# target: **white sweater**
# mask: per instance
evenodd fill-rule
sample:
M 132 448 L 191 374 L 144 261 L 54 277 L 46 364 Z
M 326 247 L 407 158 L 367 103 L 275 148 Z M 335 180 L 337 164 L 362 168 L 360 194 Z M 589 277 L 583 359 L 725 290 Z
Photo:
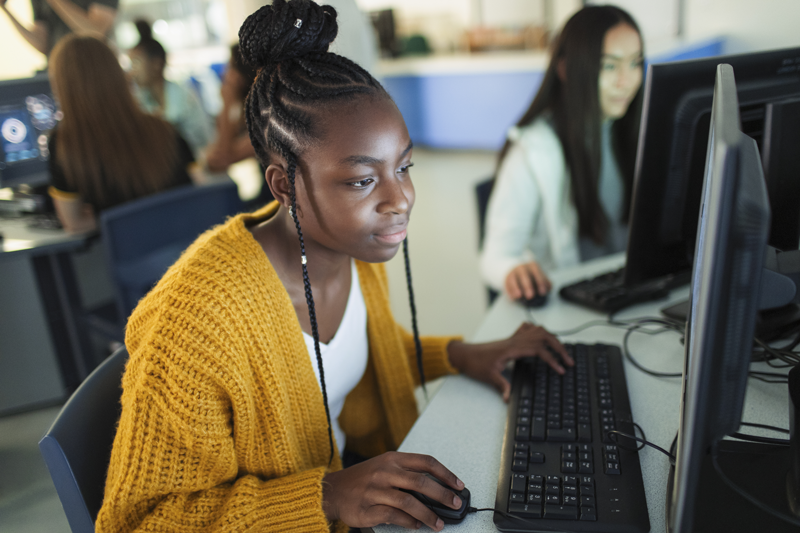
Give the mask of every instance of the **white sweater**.
M 561 142 L 553 129 L 546 120 L 539 118 L 529 125 L 521 128 L 513 127 L 508 134 L 512 144 L 497 175 L 486 215 L 486 231 L 480 261 L 482 278 L 491 287 L 502 292 L 507 274 L 518 265 L 535 260 L 546 272 L 580 263 L 577 212 L 571 198 L 570 179 Z

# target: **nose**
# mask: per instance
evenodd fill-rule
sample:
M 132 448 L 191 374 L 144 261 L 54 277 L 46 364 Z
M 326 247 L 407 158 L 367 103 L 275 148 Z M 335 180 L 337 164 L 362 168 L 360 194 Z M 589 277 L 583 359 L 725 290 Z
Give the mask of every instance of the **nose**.
M 414 202 L 414 188 L 409 176 L 400 177 L 393 172 L 382 179 L 382 196 L 378 211 L 383 214 L 404 214 L 411 210 Z
M 632 88 L 638 84 L 641 73 L 641 67 L 635 66 L 627 66 L 620 69 L 617 79 L 617 86 L 622 89 L 628 89 Z

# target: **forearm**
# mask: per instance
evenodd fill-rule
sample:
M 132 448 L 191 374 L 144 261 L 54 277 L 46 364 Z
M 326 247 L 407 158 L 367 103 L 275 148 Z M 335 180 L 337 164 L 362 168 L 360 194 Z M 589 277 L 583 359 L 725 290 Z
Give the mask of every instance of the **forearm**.
M 77 34 L 93 34 L 99 36 L 106 36 L 112 25 L 114 20 L 115 10 L 102 6 L 91 5 L 88 11 L 79 7 L 70 0 L 47 0 L 49 4 L 60 18 Z
M 2 5 L 2 9 L 7 15 L 17 31 L 30 45 L 43 54 L 47 54 L 47 37 L 46 30 L 41 24 L 35 24 L 32 30 L 27 28 L 21 24 L 11 12 L 7 9 L 6 4 Z

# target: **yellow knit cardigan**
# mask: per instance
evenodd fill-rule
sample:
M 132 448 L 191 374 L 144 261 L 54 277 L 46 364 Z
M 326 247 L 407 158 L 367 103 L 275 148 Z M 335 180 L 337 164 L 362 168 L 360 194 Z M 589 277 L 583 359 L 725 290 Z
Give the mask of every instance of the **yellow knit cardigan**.
M 160 531 L 348 531 L 344 523 L 328 524 L 322 509 L 322 478 L 327 472 L 342 469 L 338 452 L 329 468 L 329 445 L 324 404 L 297 318 L 289 297 L 263 251 L 247 229 L 276 213 L 277 201 L 252 214 L 238 216 L 200 236 L 137 307 L 128 322 L 126 344 L 131 354 L 123 379 L 122 413 L 112 451 L 103 504 L 96 522 L 97 532 Z M 387 279 L 383 265 L 356 262 L 368 316 L 369 359 L 364 377 L 348 397 L 339 419 L 349 449 L 369 457 L 397 448 L 418 416 L 413 391 L 418 382 L 413 337 L 395 323 L 389 307 Z M 453 338 L 422 338 L 425 373 L 431 378 L 455 371 L 447 361 L 446 346 Z

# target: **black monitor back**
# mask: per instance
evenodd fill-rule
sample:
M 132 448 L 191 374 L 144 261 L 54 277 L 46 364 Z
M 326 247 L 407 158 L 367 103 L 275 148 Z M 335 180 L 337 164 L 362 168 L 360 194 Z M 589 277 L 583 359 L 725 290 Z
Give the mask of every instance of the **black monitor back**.
M 761 145 L 769 106 L 775 103 L 800 98 L 800 48 L 650 65 L 647 76 L 637 158 L 624 281 L 629 284 L 690 271 L 692 266 L 711 113 L 716 66 L 721 63 L 730 64 L 736 73 L 737 88 L 742 131 Z M 797 187 L 798 181 L 787 178 L 780 180 L 781 186 Z M 796 126 L 786 122 L 775 139 Z M 778 198 L 785 195 L 774 185 L 769 191 Z M 783 207 L 800 214 L 800 203 Z M 777 143 L 773 140 L 773 157 L 780 159 Z M 800 220 L 795 216 L 795 226 L 800 227 Z

